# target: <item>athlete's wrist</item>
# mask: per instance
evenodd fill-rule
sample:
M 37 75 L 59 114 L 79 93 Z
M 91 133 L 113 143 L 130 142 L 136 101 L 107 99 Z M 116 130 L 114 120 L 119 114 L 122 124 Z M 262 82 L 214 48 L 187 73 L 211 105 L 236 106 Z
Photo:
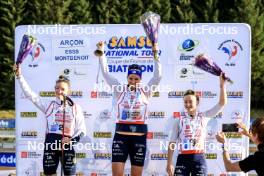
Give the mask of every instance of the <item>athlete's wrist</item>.
M 223 152 L 227 152 L 228 150 L 228 149 L 225 143 L 222 143 L 221 149 L 222 147 Z

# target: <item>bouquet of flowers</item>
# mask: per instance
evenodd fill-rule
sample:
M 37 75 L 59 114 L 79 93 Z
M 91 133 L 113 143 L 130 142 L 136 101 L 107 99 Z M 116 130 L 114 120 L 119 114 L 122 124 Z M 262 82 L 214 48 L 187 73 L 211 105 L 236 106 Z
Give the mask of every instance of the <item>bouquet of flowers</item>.
M 28 55 L 37 44 L 37 40 L 33 36 L 27 35 L 25 34 L 22 39 L 22 42 L 21 42 L 19 51 L 16 62 L 17 65 L 21 64 Z
M 212 59 L 208 58 L 210 57 L 204 54 L 201 54 L 196 57 L 194 62 L 194 66 L 198 67 L 198 68 L 203 70 L 214 75 L 219 76 L 220 76 L 222 72 L 223 76 L 223 78 L 228 81 L 228 82 L 233 83 L 233 82 L 230 78 L 226 77 L 225 73 L 222 70 L 216 63 L 212 61 Z

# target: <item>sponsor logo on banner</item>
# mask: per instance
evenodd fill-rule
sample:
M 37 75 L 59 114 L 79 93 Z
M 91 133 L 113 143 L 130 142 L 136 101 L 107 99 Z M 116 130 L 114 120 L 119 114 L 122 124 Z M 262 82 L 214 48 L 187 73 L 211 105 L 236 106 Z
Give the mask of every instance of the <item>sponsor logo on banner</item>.
M 214 118 L 221 119 L 223 118 L 223 112 L 219 112 Z
M 60 73 L 62 73 L 71 80 L 76 80 L 74 79 L 79 80 L 86 79 L 88 74 L 88 69 L 84 67 L 78 66 L 78 68 L 62 68 L 60 69 Z
M 170 91 L 168 94 L 168 98 L 183 98 L 185 91 Z
M 168 138 L 168 134 L 166 134 L 163 132 L 148 132 L 147 135 L 147 139 L 164 139 Z
M 111 113 L 108 109 L 104 109 L 106 110 L 101 111 L 99 115 L 99 119 L 103 119 L 101 120 L 106 119 L 104 120 L 109 119 L 111 118 Z
M 110 73 L 126 73 L 128 70 L 129 65 L 133 64 L 137 64 L 141 67 L 142 71 L 142 72 L 146 72 L 151 73 L 154 71 L 153 52 L 151 48 L 152 46 L 151 42 L 147 37 L 143 36 L 120 36 L 122 37 L 111 36 L 107 43 L 107 47 L 105 53 L 106 58 L 107 56 L 108 62 L 108 69 Z M 161 55 L 161 50 L 159 50 L 159 55 Z
M 216 135 L 214 131 L 212 130 L 214 129 L 209 129 L 211 130 L 207 130 L 206 140 L 210 141 L 215 140 L 215 135 Z
M 189 52 L 193 50 L 199 45 L 199 41 L 197 40 L 189 39 L 184 40 L 180 45 L 179 45 L 177 49 L 179 50 L 177 51 L 185 52 Z
M 224 41 L 219 45 L 218 50 L 222 52 L 225 57 L 227 61 L 225 64 L 225 66 L 236 66 L 236 63 L 238 59 L 239 61 L 240 52 L 243 51 L 243 47 L 242 46 L 239 42 L 234 39 L 229 39 Z
M 91 98 L 97 98 L 97 91 L 91 91 Z
M 191 65 L 179 65 L 181 66 L 176 66 L 176 78 L 177 80 L 186 81 L 201 79 L 205 79 L 206 77 L 206 76 L 205 72 L 202 71 L 196 68 Z
M 86 158 L 86 153 L 76 153 L 76 157 L 77 159 L 80 158 L 78 159 L 82 158 Z
M 7 153 L 1 152 L 0 155 L 0 167 L 15 167 L 16 165 L 16 157 L 15 153 Z
M 199 97 L 206 98 L 214 98 L 218 95 L 216 93 L 209 91 L 197 91 L 195 92 Z M 168 94 L 168 98 L 183 98 L 185 93 L 185 91 L 170 91 Z
M 22 151 L 20 153 L 20 157 L 23 158 L 40 158 L 41 156 L 41 154 L 36 152 Z
M 84 118 L 89 118 L 93 115 L 85 111 L 83 111 Z
M 31 56 L 31 60 L 28 66 L 33 68 L 38 66 L 39 62 L 44 58 L 45 48 L 41 43 L 38 43 L 32 50 L 29 54 Z
M 38 136 L 38 132 L 36 131 L 22 131 L 21 134 L 21 138 L 37 138 Z
M 94 138 L 111 138 L 112 137 L 112 133 L 110 132 L 94 132 L 93 135 Z
M 231 119 L 240 119 L 238 120 L 243 119 L 244 115 L 244 111 L 242 110 L 236 110 L 232 112 L 231 115 Z
M 123 57 L 127 56 L 132 57 L 151 57 L 153 56 L 153 52 L 151 50 L 152 45 L 150 40 L 146 37 L 142 36 L 137 37 L 137 36 L 130 37 L 132 36 L 120 37 L 119 38 L 115 36 L 109 39 L 108 46 L 107 44 L 108 49 L 105 53 L 106 57 Z
M 217 153 L 206 153 L 205 155 L 206 159 L 217 159 Z
M 157 119 L 166 117 L 165 116 L 165 112 L 164 111 L 160 111 L 160 112 L 155 111 L 153 112 L 149 112 L 148 114 L 148 118 Z
M 173 118 L 180 118 L 181 114 L 181 112 L 173 112 Z
M 60 37 L 62 38 L 52 38 L 52 60 L 54 63 L 63 64 L 88 64 L 89 59 L 88 50 L 88 40 L 83 38 L 74 37 L 68 38 L 63 37 L 65 38 Z
M 196 91 L 196 95 L 197 95 L 202 98 L 214 98 L 218 95 L 216 93 L 209 91 Z
M 40 91 L 39 94 L 40 97 L 55 97 L 55 92 L 53 91 Z M 83 94 L 83 92 L 81 91 L 71 91 L 70 97 L 73 98 L 82 98 Z
M 218 176 L 240 176 L 240 174 L 236 174 L 234 173 L 230 174 L 222 173 Z
M 242 153 L 230 153 L 229 156 L 230 154 L 230 159 L 233 160 L 241 160 L 242 158 Z
M 111 158 L 112 154 L 110 153 L 95 153 L 94 156 L 94 158 L 98 160 L 98 159 L 105 160 L 111 160 Z
M 228 91 L 227 93 L 227 97 L 230 98 L 243 98 L 243 91 Z
M 15 127 L 15 119 L 0 119 L 0 129 L 14 129 Z
M 91 91 L 91 98 L 112 98 L 112 92 L 107 92 L 103 91 L 101 92 L 95 91 Z
M 36 118 L 37 116 L 37 112 L 20 112 L 20 117 L 25 118 Z
M 199 45 L 199 41 L 197 40 L 189 39 L 184 40 L 182 43 L 180 43 L 177 48 L 177 49 L 180 53 L 181 52 L 178 60 L 181 62 L 186 62 L 190 63 L 190 61 L 194 59 L 195 56 L 192 54 L 188 54 L 193 52 L 190 51 L 192 51 Z M 181 71 L 183 72 L 187 72 L 184 74 L 187 74 L 188 73 L 190 77 L 191 71 L 188 70 L 189 66 L 188 68 L 183 68 L 179 70 L 179 73 L 177 70 L 177 75 L 181 74 L 180 78 L 186 77 L 184 76 L 189 77 L 186 75 L 183 74 L 185 73 L 180 73 Z
M 108 65 L 109 71 L 110 72 L 112 72 L 117 73 L 122 72 L 126 73 L 128 70 L 129 65 Z M 153 72 L 154 70 L 154 66 L 152 65 L 139 65 L 141 68 L 142 72 Z M 132 61 L 131 65 L 133 63 Z
M 227 139 L 228 138 L 242 138 L 242 135 L 240 133 L 234 132 L 224 132 L 224 133 Z
M 152 92 L 152 97 L 160 97 L 160 92 L 158 91 L 154 92 Z
M 167 160 L 168 156 L 168 154 L 164 153 L 152 153 L 151 156 L 151 160 Z

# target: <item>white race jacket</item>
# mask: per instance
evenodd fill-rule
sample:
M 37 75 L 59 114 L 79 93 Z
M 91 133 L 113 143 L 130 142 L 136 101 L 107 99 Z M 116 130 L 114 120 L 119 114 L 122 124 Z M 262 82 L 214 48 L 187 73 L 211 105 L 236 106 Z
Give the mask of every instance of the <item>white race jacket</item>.
M 27 98 L 32 101 L 32 103 L 36 105 L 45 115 L 46 119 L 46 133 L 49 133 L 62 134 L 63 124 L 63 106 L 61 100 L 57 98 L 53 100 L 46 103 L 34 92 L 31 89 L 27 83 L 22 75 L 18 78 L 18 81 L 26 97 Z M 86 135 L 86 129 L 85 122 L 83 114 L 81 107 L 77 104 L 74 103 L 73 107 L 67 104 L 66 105 L 65 111 L 64 128 L 64 135 L 73 138 L 83 133 L 82 135 Z
M 103 76 L 108 85 L 112 88 L 113 92 L 113 103 L 114 113 L 117 118 L 116 123 L 137 124 L 145 124 L 145 120 L 147 119 L 147 107 L 153 88 L 159 84 L 161 79 L 161 65 L 159 60 L 154 60 L 154 66 L 155 68 L 153 76 L 146 86 L 142 86 L 136 89 L 136 91 L 130 91 L 127 87 L 127 85 L 121 85 L 119 81 L 115 78 L 110 75 L 109 73 L 107 61 L 105 55 L 104 55 L 98 59 L 100 59 L 100 64 Z

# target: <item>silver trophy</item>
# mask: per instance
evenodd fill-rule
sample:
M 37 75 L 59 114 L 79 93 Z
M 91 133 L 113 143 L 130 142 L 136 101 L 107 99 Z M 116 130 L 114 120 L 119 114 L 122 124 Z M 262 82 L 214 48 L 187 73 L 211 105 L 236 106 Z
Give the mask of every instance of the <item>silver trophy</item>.
M 154 59 L 158 59 L 158 50 L 159 52 L 158 45 L 158 34 L 160 23 L 160 17 L 159 15 L 154 13 L 150 11 L 145 13 L 140 17 L 141 23 L 143 26 L 145 32 L 147 36 L 151 42 L 153 47 L 154 57 Z

